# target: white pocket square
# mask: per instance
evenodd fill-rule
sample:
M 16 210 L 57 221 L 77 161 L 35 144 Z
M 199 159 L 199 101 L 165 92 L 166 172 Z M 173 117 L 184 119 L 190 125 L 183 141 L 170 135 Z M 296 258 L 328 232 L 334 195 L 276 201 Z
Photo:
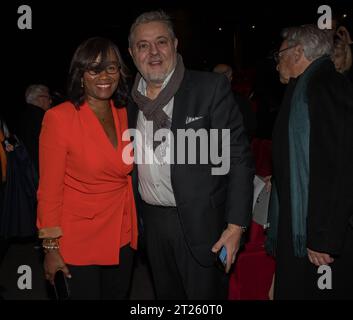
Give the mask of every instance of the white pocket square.
M 185 125 L 186 123 L 186 125 L 190 123 L 200 119 L 204 117 L 203 116 L 193 117 L 189 117 L 189 115 L 186 119 Z

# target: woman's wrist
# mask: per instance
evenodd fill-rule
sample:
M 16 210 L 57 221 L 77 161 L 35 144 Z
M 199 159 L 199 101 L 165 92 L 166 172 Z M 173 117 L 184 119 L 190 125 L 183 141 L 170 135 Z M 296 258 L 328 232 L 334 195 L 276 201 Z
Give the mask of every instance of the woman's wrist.
M 53 251 L 58 251 L 60 247 L 58 238 L 44 238 L 42 242 L 42 246 L 44 250 L 45 254 L 46 253 Z

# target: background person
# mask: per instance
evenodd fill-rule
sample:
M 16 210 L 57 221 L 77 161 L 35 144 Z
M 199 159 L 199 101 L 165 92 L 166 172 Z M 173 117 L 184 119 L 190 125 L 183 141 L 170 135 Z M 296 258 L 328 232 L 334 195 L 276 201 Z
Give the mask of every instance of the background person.
M 348 80 L 336 71 L 330 57 L 333 50 L 333 41 L 329 33 L 311 24 L 290 28 L 283 31 L 283 41 L 276 57 L 280 81 L 288 85 L 273 133 L 273 179 L 271 199 L 267 248 L 276 256 L 276 269 L 274 283 L 274 299 L 353 299 L 353 228 L 349 222 L 353 209 L 352 187 L 353 171 L 353 125 L 353 93 L 351 85 Z M 318 285 L 320 274 L 318 267 L 323 265 L 330 265 L 332 284 L 331 289 L 323 290 Z

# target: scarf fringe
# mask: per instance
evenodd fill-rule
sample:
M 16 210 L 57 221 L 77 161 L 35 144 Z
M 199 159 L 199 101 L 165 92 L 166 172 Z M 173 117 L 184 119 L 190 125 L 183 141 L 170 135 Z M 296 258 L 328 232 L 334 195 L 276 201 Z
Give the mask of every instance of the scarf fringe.
M 294 254 L 297 257 L 303 257 L 307 256 L 307 250 L 306 245 L 307 241 L 306 236 L 300 236 L 298 235 L 293 238 Z

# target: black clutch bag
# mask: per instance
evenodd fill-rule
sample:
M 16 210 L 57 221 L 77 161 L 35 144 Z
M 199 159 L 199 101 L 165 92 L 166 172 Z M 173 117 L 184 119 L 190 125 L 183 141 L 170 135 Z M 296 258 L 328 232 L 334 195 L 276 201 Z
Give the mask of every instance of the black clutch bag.
M 69 300 L 70 298 L 70 293 L 68 281 L 65 275 L 62 271 L 60 271 L 60 270 L 56 272 L 54 280 L 54 289 L 57 301 L 58 300 Z

